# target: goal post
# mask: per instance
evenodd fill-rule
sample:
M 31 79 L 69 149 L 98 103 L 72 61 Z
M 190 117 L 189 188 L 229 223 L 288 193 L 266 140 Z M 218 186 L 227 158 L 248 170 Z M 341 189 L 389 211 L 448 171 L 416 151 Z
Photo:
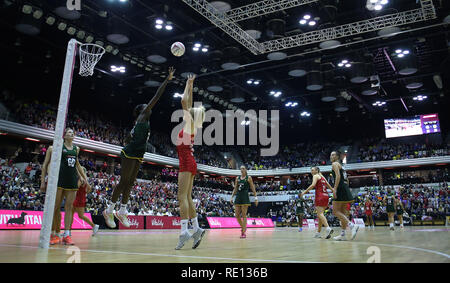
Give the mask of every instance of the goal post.
M 80 70 L 79 74 L 82 76 L 88 76 L 92 75 L 95 66 L 105 51 L 101 46 L 90 44 L 82 44 L 75 39 L 71 39 L 68 44 L 66 56 L 62 83 L 57 113 L 57 117 L 55 126 L 53 144 L 53 149 L 48 171 L 48 178 L 41 229 L 40 231 L 39 246 L 41 248 L 48 249 L 50 240 L 57 188 L 58 179 L 63 145 L 63 139 L 68 109 L 77 52 L 77 47 L 80 46 L 79 50 L 80 56 Z

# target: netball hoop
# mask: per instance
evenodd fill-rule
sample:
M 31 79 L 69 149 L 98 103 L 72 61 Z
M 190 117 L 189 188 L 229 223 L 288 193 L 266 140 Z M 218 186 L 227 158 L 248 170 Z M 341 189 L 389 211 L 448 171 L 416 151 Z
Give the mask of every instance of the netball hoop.
M 79 50 L 80 65 L 79 75 L 84 77 L 92 75 L 95 67 L 105 52 L 104 48 L 95 44 L 83 44 L 72 38 L 68 44 L 63 77 L 58 108 L 57 116 L 53 141 L 53 149 L 48 170 L 48 178 L 42 222 L 39 243 L 40 248 L 49 249 L 49 244 L 51 231 L 57 190 L 57 186 L 62 153 L 64 133 L 72 83 L 77 52 Z
M 93 73 L 95 66 L 97 63 L 101 58 L 105 52 L 105 49 L 99 45 L 93 44 L 81 44 L 79 48 L 80 62 L 80 68 L 79 75 L 82 76 L 91 76 Z

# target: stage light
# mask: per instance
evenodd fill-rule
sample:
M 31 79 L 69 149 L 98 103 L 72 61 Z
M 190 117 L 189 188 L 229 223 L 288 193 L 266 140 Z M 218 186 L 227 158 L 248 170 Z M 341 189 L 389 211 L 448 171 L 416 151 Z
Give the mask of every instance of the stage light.
M 22 9 L 22 12 L 25 14 L 31 14 L 33 9 L 32 6 L 28 5 L 24 5 Z
M 424 101 L 422 100 L 427 99 L 427 96 L 417 95 L 419 96 L 414 97 L 413 100 L 418 101 Z
M 253 80 L 249 80 L 248 79 L 247 84 L 252 84 L 253 82 Z
M 316 22 L 315 21 L 311 21 L 308 23 L 311 27 L 312 26 L 316 25 Z
M 85 40 L 87 44 L 88 43 L 92 43 L 94 39 L 94 37 L 90 35 L 88 35 Z
M 202 45 L 200 43 L 196 43 L 195 42 L 194 47 L 200 48 Z
M 208 48 L 204 47 L 202 48 L 202 52 L 204 52 L 204 53 L 208 51 Z
M 125 73 L 126 69 L 124 66 L 116 67 L 118 66 L 112 65 L 111 67 L 111 71 L 114 72 L 116 72 Z
M 309 112 L 305 111 L 303 111 L 300 115 L 303 117 L 310 117 L 311 114 Z
M 53 25 L 55 23 L 56 19 L 54 17 L 50 16 L 48 18 L 47 16 L 46 23 L 49 25 Z
M 380 107 L 386 104 L 386 102 L 382 101 L 377 101 L 371 105 L 375 106 Z
M 193 47 L 193 51 L 197 52 L 198 50 L 199 52 L 199 48 L 197 47 Z
M 70 35 L 74 35 L 76 33 L 76 29 L 74 27 L 70 27 L 67 29 L 67 33 Z
M 302 25 L 304 25 L 308 22 L 307 21 L 303 19 L 298 22 Z
M 155 23 L 158 25 L 162 25 L 164 23 L 163 20 L 159 19 L 156 19 Z
M 171 30 L 174 28 L 170 25 L 166 25 L 165 28 L 167 30 Z
M 43 15 L 43 11 L 39 10 L 37 10 L 33 13 L 33 17 L 36 19 L 40 19 Z
M 155 28 L 158 29 L 162 29 L 162 25 L 157 24 L 156 26 L 155 24 Z
M 64 31 L 66 29 L 67 25 L 66 23 L 62 22 L 61 21 L 58 25 L 58 29 L 62 31 Z
M 312 17 L 308 14 L 307 14 L 305 15 L 304 15 L 303 19 L 308 20 Z

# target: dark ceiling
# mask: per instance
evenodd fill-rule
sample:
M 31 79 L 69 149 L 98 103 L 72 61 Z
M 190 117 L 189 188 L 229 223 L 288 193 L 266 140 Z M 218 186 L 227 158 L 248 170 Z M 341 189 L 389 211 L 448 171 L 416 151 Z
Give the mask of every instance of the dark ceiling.
M 2 76 L 2 87 L 10 90 L 23 97 L 35 98 L 55 104 L 58 100 L 67 43 L 72 36 L 67 33 L 69 26 L 82 31 L 116 50 L 117 55 L 107 52 L 97 66 L 94 76 L 89 78 L 76 77 L 73 82 L 71 107 L 100 112 L 111 118 L 129 123 L 131 110 L 135 105 L 149 100 L 157 88 L 145 84 L 149 81 L 160 82 L 169 66 L 174 66 L 177 70 L 175 82 L 170 85 L 154 112 L 165 117 L 179 107 L 179 98 L 174 98 L 172 93 L 184 91 L 184 79 L 181 74 L 187 72 L 197 73 L 196 87 L 206 90 L 211 85 L 221 86 L 224 91 L 208 93 L 228 102 L 236 95 L 242 96 L 246 102 L 232 104 L 243 109 L 280 109 L 282 136 L 303 138 L 307 136 L 332 137 L 343 134 L 353 137 L 364 135 L 383 135 L 382 118 L 407 116 L 430 113 L 439 113 L 443 130 L 449 129 L 448 98 L 450 85 L 449 50 L 449 26 L 442 22 L 450 13 L 450 1 L 433 1 L 439 18 L 400 27 L 402 33 L 389 37 L 380 37 L 376 31 L 340 39 L 341 45 L 337 48 L 325 50 L 314 44 L 283 50 L 287 58 L 280 60 L 268 60 L 268 54 L 254 55 L 202 16 L 180 0 L 157 1 L 131 0 L 124 2 L 117 0 L 81 0 L 81 10 L 78 18 L 73 20 L 63 18 L 55 9 L 65 5 L 67 1 L 24 1 L 0 0 L 0 30 L 3 34 L 0 45 L 2 61 L 7 67 Z M 261 32 L 259 43 L 276 38 L 277 33 L 288 36 L 368 19 L 378 16 L 420 8 L 420 1 L 404 0 L 390 1 L 383 10 L 376 12 L 365 9 L 366 0 L 325 0 L 286 10 L 238 23 L 244 30 L 255 29 Z M 40 28 L 38 35 L 28 35 L 17 31 L 15 26 L 25 15 L 22 10 L 24 4 L 33 6 L 33 11 L 43 10 Z M 293 69 L 311 71 L 316 60 L 324 78 L 324 88 L 318 91 L 307 90 L 307 75 L 295 77 L 288 74 Z M 366 71 L 379 77 L 380 85 L 375 94 L 368 96 L 361 93 L 368 85 L 349 81 L 360 74 L 357 67 L 363 63 Z M 404 63 L 394 55 L 398 48 L 411 51 L 405 58 L 417 58 L 417 72 L 407 75 L 398 74 Z M 325 93 L 337 96 L 346 95 L 348 111 L 336 112 L 336 102 L 325 102 L 320 99 Z M 177 40 L 186 45 L 186 54 L 180 58 L 170 54 L 170 45 Z M 115 44 L 106 39 L 113 31 L 129 36 L 129 43 Z M 315 27 L 299 25 L 299 20 L 307 13 L 319 18 Z M 173 31 L 155 29 L 155 21 L 159 18 L 173 23 Z M 197 93 L 196 100 L 201 100 L 222 112 L 227 108 Z M 167 132 L 167 125 L 153 114 L 152 121 L 155 128 Z M 194 52 L 191 47 L 198 42 L 208 46 L 208 53 Z M 242 66 L 236 70 L 223 70 L 221 64 L 234 61 Z M 110 65 L 126 66 L 126 74 L 111 73 Z M 255 2 L 223 0 L 234 8 Z M 167 61 L 155 64 L 147 59 L 150 55 L 160 55 Z M 281 29 L 270 24 L 272 19 L 281 19 L 286 23 Z M 349 68 L 341 68 L 337 65 L 344 58 L 354 64 Z M 428 99 L 419 103 L 412 99 L 418 94 L 427 95 Z M 438 74 L 443 82 L 443 89 L 438 88 L 433 78 Z M 385 107 L 375 107 L 371 104 L 377 100 L 387 102 Z M 283 94 L 277 98 L 269 95 L 271 90 L 280 90 Z M 56 17 L 56 21 L 52 26 L 45 22 L 48 16 Z M 296 108 L 286 108 L 285 104 L 290 101 L 299 103 Z M 246 83 L 250 79 L 260 80 L 260 84 L 251 86 Z M 309 111 L 312 115 L 306 119 L 298 115 L 303 111 Z M 405 86 L 416 82 L 420 87 L 412 90 Z M 68 25 L 62 32 L 57 26 L 62 21 Z

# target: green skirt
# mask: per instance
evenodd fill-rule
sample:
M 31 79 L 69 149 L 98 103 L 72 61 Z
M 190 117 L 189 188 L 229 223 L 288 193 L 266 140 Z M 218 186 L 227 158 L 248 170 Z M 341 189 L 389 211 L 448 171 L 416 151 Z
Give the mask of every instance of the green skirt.
M 250 206 L 251 204 L 248 192 L 238 192 L 236 195 L 236 197 L 234 203 L 236 205 L 246 205 Z

